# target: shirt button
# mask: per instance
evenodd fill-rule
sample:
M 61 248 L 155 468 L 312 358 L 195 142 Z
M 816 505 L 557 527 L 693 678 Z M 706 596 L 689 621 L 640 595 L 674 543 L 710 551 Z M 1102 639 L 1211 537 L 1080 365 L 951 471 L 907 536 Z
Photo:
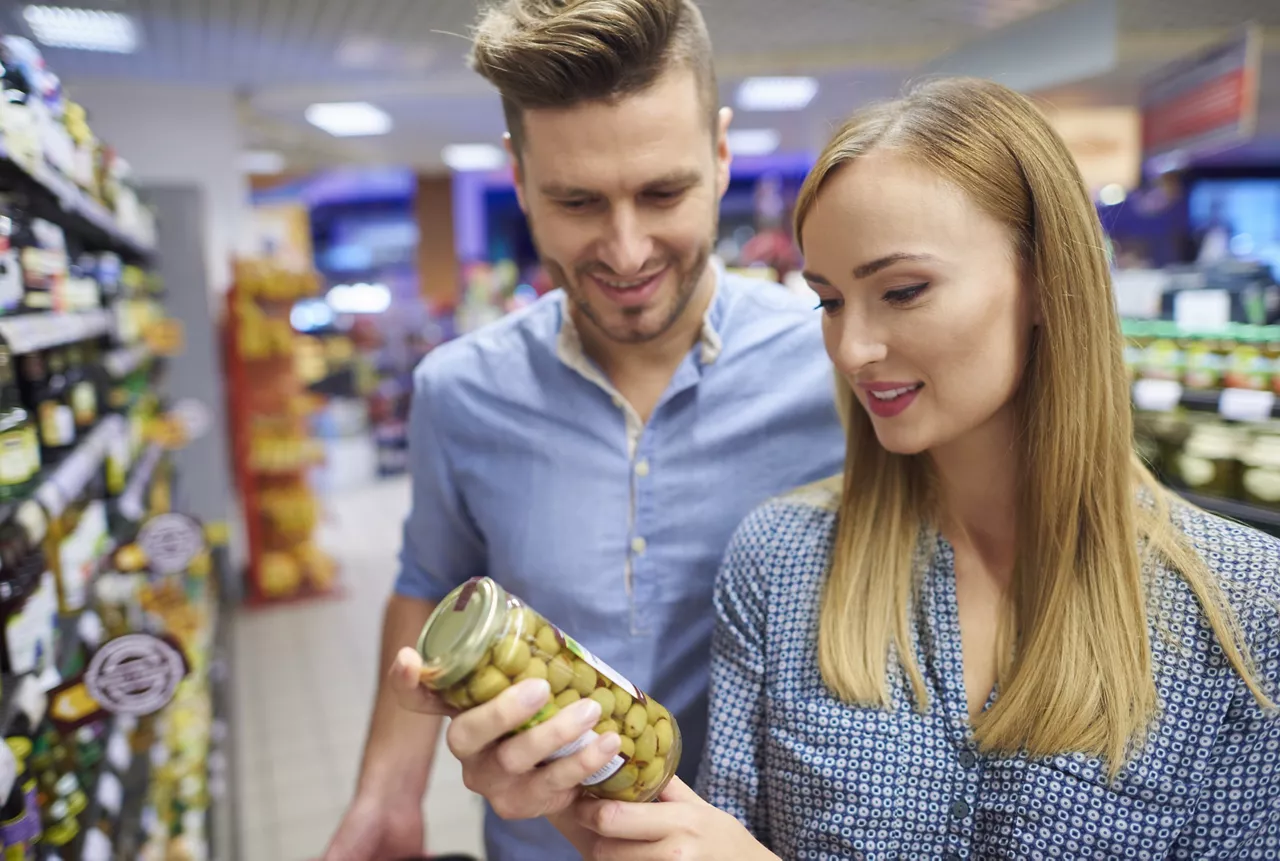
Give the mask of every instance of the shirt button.
M 650 468 L 647 460 L 642 459 L 635 464 L 635 473 L 638 477 L 643 478 L 648 476 L 650 472 Z
M 972 751 L 966 750 L 962 750 L 959 754 L 958 759 L 960 766 L 966 769 L 972 768 L 976 763 L 976 757 Z
M 615 407 L 621 409 L 624 407 L 624 403 L 623 399 L 619 396 L 613 396 L 612 401 Z
M 634 554 L 639 555 L 644 553 L 647 547 L 647 542 L 641 537 L 636 537 L 632 539 L 631 548 Z
M 968 817 L 971 811 L 969 806 L 964 800 L 958 800 L 951 806 L 951 813 L 954 818 L 959 819 L 964 819 Z

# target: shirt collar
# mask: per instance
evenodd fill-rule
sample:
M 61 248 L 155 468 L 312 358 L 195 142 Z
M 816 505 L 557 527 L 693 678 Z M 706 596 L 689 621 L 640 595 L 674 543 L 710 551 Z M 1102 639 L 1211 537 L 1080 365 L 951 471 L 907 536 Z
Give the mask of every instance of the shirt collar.
M 698 343 L 700 363 L 705 366 L 715 363 L 722 351 L 723 343 L 719 329 L 723 323 L 725 299 L 722 283 L 725 276 L 723 265 L 718 259 L 713 258 L 709 263 L 715 270 L 712 298 L 704 315 Z M 581 372 L 592 365 L 586 356 L 580 334 L 571 313 L 567 294 L 561 291 L 560 300 L 560 327 L 556 348 L 557 356 L 564 364 Z

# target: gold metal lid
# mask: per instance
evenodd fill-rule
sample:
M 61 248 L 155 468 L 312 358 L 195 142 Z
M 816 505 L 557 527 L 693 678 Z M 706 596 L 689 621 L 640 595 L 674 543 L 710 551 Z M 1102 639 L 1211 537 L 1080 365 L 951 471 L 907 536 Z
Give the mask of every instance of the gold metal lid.
M 422 628 L 416 647 L 423 661 L 422 682 L 435 689 L 445 689 L 464 678 L 483 658 L 493 635 L 502 625 L 505 596 L 502 590 L 490 577 L 472 578 L 443 599 Z

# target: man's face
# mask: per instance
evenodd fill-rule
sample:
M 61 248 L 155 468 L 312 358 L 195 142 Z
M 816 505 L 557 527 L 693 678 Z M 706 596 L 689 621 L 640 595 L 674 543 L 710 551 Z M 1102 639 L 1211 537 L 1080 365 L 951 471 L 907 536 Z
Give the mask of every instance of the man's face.
M 688 307 L 706 270 L 715 236 L 720 200 L 727 188 L 729 157 L 724 133 L 730 116 L 725 110 L 712 130 L 692 72 L 674 68 L 647 90 L 611 103 L 595 102 L 564 109 L 525 110 L 523 150 L 516 170 L 517 190 L 545 267 L 553 281 L 565 290 L 579 312 L 604 337 L 614 342 L 637 343 L 653 340 L 670 329 Z

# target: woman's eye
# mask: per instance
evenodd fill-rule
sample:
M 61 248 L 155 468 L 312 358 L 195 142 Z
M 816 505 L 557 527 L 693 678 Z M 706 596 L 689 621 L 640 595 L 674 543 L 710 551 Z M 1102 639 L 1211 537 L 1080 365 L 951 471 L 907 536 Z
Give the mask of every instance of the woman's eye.
M 886 292 L 883 297 L 885 301 L 895 305 L 904 305 L 909 303 L 915 299 L 929 287 L 928 283 L 924 283 Z
M 843 299 L 821 299 L 815 309 L 822 309 L 823 312 L 829 315 L 833 314 L 839 310 L 843 305 Z

